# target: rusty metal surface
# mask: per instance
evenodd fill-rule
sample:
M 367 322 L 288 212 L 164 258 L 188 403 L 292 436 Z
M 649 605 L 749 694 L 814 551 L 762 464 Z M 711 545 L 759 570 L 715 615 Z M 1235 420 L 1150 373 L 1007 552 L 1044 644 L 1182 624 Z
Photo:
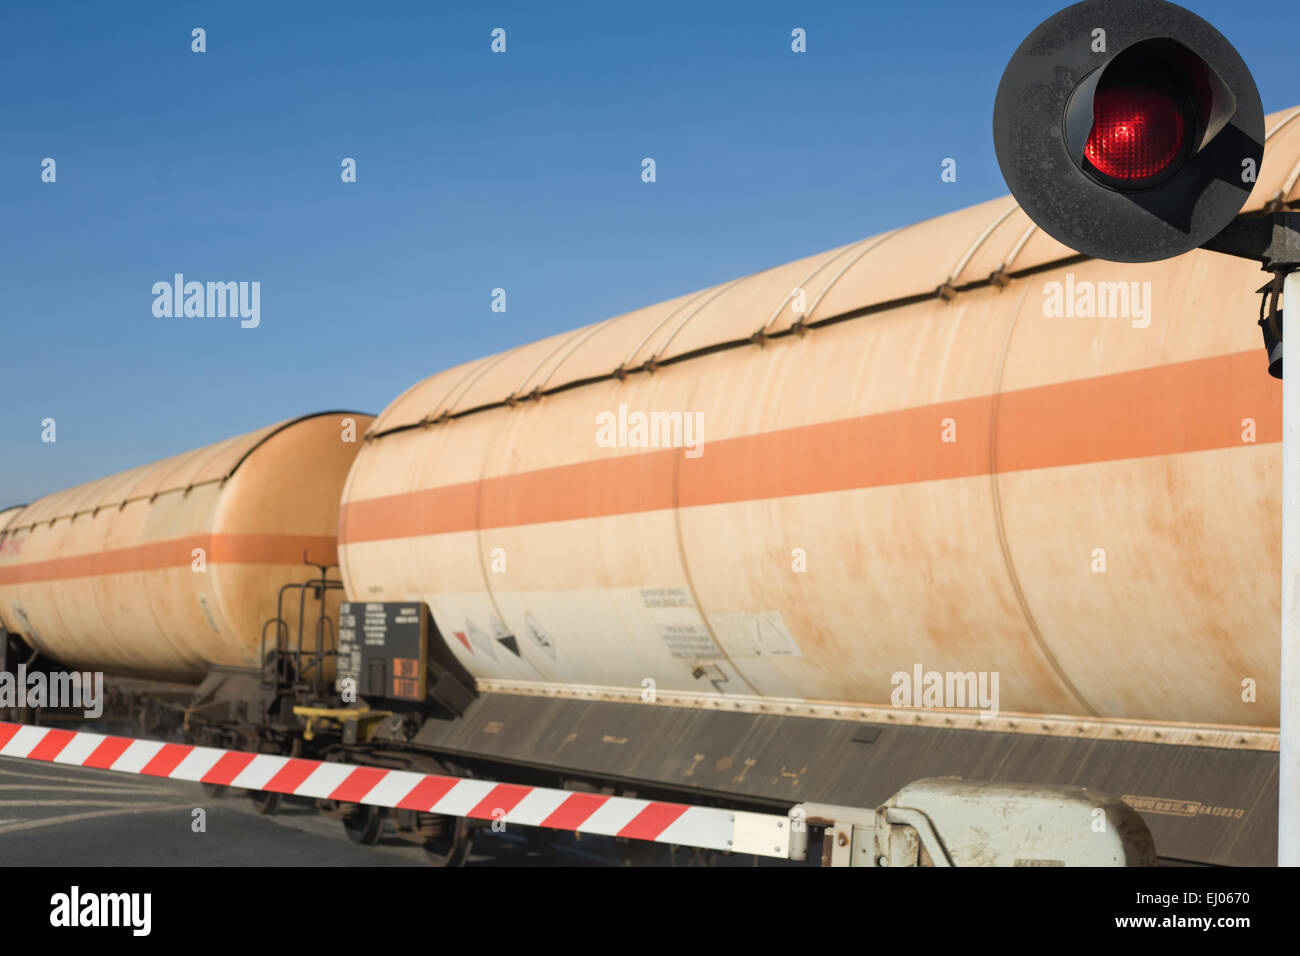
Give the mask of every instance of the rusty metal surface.
M 0 536 L 0 623 L 52 658 L 68 666 L 120 674 L 193 681 L 212 664 L 255 666 L 263 622 L 274 615 L 279 586 L 315 575 L 302 562 L 304 549 L 313 560 L 336 562 L 337 499 L 359 443 L 342 441 L 344 419 L 352 419 L 358 439 L 371 417 L 352 412 L 320 414 L 276 425 L 45 497 L 16 513 Z M 292 607 L 291 626 L 296 626 L 297 606 Z
M 1280 551 L 1274 510 L 1280 478 L 1280 387 L 1265 375 L 1252 294 L 1260 281 L 1252 263 L 1198 251 L 1152 267 L 1080 261 L 998 287 L 963 291 L 950 303 L 934 298 L 759 344 L 375 439 L 359 452 L 343 505 L 386 508 L 392 530 L 359 537 L 347 523 L 339 554 L 352 600 L 425 600 L 462 664 L 479 679 L 555 688 L 593 686 L 638 690 L 650 679 L 662 691 L 884 706 L 890 701 L 893 675 L 913 668 L 998 673 L 1003 711 L 1215 726 L 1276 727 Z M 620 408 L 696 412 L 707 425 L 702 456 L 660 466 L 647 450 L 596 446 L 596 415 Z M 1045 315 L 1043 287 L 1066 282 L 1149 282 L 1157 313 L 1151 324 Z M 818 473 L 839 468 L 867 474 L 886 467 L 902 477 L 821 487 Z M 745 647 L 743 633 L 768 624 L 781 641 L 770 653 Z M 669 627 L 697 636 L 706 650 L 693 658 L 664 637 Z M 754 436 L 776 443 L 791 435 L 810 435 L 764 457 L 745 450 Z M 472 638 L 502 631 L 518 638 L 519 655 Z M 941 444 L 941 427 L 950 416 L 959 429 L 954 446 Z M 972 462 L 965 474 L 947 472 L 953 455 Z M 1241 440 L 1247 419 L 1258 426 L 1258 441 Z M 1106 552 L 1105 574 L 1092 570 L 1097 548 Z M 807 556 L 806 573 L 793 570 L 795 548 Z M 845 422 L 863 423 L 817 445 Z M 1072 431 L 1080 420 L 1092 422 L 1086 439 Z
M 688 794 L 720 797 L 785 809 L 802 802 L 874 808 L 911 782 L 926 777 L 1079 785 L 1119 796 L 1143 816 L 1163 860 L 1229 865 L 1275 865 L 1278 755 L 1271 753 L 925 728 L 879 726 L 842 721 L 724 713 L 488 694 L 478 697 L 459 721 L 426 723 L 416 743 L 443 751 L 527 765 L 560 768 L 576 774 L 669 786 Z

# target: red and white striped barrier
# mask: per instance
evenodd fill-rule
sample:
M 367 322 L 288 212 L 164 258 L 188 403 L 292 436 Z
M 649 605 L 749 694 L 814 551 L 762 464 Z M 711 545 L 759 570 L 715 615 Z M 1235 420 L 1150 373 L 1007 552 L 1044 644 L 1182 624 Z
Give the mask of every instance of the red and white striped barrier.
M 574 831 L 779 858 L 789 857 L 791 820 L 780 816 L 527 786 L 129 738 L 0 722 L 0 756 L 33 760 L 308 797 Z

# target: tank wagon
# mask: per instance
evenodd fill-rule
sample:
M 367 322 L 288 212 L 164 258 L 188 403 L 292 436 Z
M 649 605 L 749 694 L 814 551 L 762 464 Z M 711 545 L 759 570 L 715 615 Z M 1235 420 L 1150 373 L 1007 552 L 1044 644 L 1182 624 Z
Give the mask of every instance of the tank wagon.
M 32 504 L 0 512 L 0 624 L 11 636 L 6 654 L 11 664 L 44 661 L 109 674 L 108 691 L 154 731 L 166 726 L 170 703 L 193 719 L 225 709 L 226 740 L 255 744 L 272 733 L 267 718 L 274 695 L 262 692 L 264 647 L 280 647 L 285 658 L 281 676 L 293 682 L 326 686 L 332 681 L 340 584 L 326 580 L 325 570 L 336 565 L 337 501 L 370 415 L 334 411 L 293 419 L 42 498 Z M 194 686 L 203 682 L 205 692 L 196 699 Z
M 275 610 L 275 587 L 251 574 L 204 594 L 215 623 L 207 620 L 188 563 L 123 571 L 121 610 L 105 611 L 106 579 L 55 586 L 22 567 L 62 557 L 76 520 L 140 480 L 119 477 L 12 514 L 0 563 L 0 622 L 60 662 L 203 685 L 183 710 L 190 735 L 239 733 L 283 752 L 324 754 L 353 762 L 769 810 L 799 803 L 875 808 L 920 777 L 1083 785 L 1119 795 L 1141 813 L 1166 861 L 1266 865 L 1276 858 L 1281 384 L 1272 378 L 1247 296 L 1262 282 L 1254 265 L 1199 250 L 1158 264 L 1116 264 L 1082 257 L 1035 228 L 1005 197 L 444 371 L 409 388 L 368 425 L 356 456 L 339 451 L 334 489 L 343 604 L 323 604 L 305 629 L 342 638 L 305 662 L 302 622 Z M 1266 158 L 1246 213 L 1300 206 L 1300 109 L 1268 116 Z M 139 506 L 119 539 L 103 524 L 97 549 L 214 533 L 215 496 L 163 533 Z M 444 862 L 464 858 L 465 821 L 399 813 L 398 824 Z M 383 821 L 378 810 L 340 807 L 353 838 L 372 840 Z M 249 513 L 280 520 L 281 506 L 251 504 L 274 480 L 247 481 Z M 257 708 L 235 707 L 253 671 L 262 689 Z M 193 484 L 156 475 L 143 486 L 148 494 Z M 333 518 L 292 529 L 330 537 Z M 328 660 L 338 661 L 335 687 L 319 686 Z M 397 614 L 411 626 L 389 647 Z M 301 473 L 300 460 L 286 453 L 278 467 Z

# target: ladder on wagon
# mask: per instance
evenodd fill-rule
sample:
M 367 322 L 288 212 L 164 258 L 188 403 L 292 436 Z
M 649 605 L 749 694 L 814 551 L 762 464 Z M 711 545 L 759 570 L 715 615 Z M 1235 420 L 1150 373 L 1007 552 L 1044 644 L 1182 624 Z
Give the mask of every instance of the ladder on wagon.
M 343 581 L 329 577 L 328 571 L 338 565 L 312 562 L 304 550 L 303 563 L 319 570 L 319 576 L 303 582 L 284 584 L 278 592 L 276 615 L 263 624 L 260 647 L 260 675 L 262 687 L 270 689 L 285 683 L 300 692 L 308 692 L 318 699 L 326 691 L 324 675 L 326 659 L 337 655 L 337 626 L 328 613 L 326 604 L 328 591 L 343 591 Z M 299 592 L 296 641 L 290 642 L 290 629 L 285 616 L 285 596 L 292 591 Z M 304 649 L 304 626 L 306 622 L 308 590 L 316 604 L 313 647 Z M 274 627 L 274 646 L 268 652 L 268 631 Z

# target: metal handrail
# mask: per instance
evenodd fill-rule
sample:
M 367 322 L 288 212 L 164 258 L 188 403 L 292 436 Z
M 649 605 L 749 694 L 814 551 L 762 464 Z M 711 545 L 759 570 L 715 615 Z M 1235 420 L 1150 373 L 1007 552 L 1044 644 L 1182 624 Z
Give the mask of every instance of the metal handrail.
M 301 582 L 293 582 L 282 585 L 277 594 L 276 616 L 264 623 L 261 634 L 259 672 L 261 682 L 264 687 L 275 686 L 279 661 L 282 655 L 291 655 L 293 666 L 291 678 L 296 684 L 312 671 L 312 692 L 319 697 L 323 692 L 323 665 L 326 657 L 337 656 L 337 649 L 326 650 L 326 636 L 333 636 L 337 644 L 337 627 L 327 613 L 325 603 L 328 590 L 344 590 L 342 581 L 328 578 L 328 571 L 339 565 L 311 562 L 304 550 L 303 563 L 320 570 L 320 577 Z M 309 662 L 305 667 L 303 642 L 306 611 L 306 593 L 309 588 L 316 592 L 318 600 L 318 612 L 314 628 L 315 646 L 309 653 Z M 291 589 L 299 590 L 299 609 L 296 641 L 292 643 L 287 622 L 284 618 L 284 594 Z M 273 673 L 268 676 L 267 629 L 276 624 L 276 640 Z

